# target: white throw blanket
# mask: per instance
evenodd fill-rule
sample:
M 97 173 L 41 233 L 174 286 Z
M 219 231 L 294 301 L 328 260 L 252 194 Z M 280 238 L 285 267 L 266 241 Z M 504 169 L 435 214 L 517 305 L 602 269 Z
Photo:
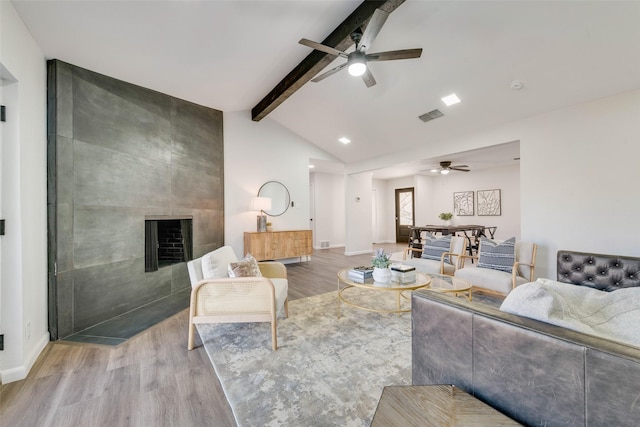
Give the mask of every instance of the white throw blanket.
M 582 286 L 578 286 L 541 278 L 536 281 L 519 286 L 510 292 L 500 307 L 502 311 L 523 316 L 588 334 L 640 347 L 640 288 L 627 288 L 609 292 L 602 291 Z

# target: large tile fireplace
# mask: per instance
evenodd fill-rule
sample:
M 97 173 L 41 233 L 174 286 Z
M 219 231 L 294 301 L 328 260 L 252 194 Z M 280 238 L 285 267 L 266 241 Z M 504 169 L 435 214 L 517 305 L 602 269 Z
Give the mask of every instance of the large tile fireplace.
M 49 126 L 48 136 L 49 280 L 50 333 L 53 339 L 63 338 L 188 289 L 189 283 L 185 259 L 196 257 L 223 245 L 223 112 L 198 105 L 55 60 L 48 62 L 48 104 Z M 179 222 L 188 218 L 189 248 L 173 259 L 169 256 L 176 248 L 166 251 L 155 270 L 145 271 L 145 226 L 147 218 L 163 218 Z

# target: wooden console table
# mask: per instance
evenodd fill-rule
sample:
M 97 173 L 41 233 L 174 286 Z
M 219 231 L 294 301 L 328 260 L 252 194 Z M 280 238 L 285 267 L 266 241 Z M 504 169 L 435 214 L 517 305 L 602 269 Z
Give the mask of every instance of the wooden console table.
M 288 231 L 260 232 L 244 232 L 244 253 L 250 253 L 257 261 L 271 260 L 309 256 L 313 253 L 312 230 L 292 230 Z
M 381 427 L 430 426 L 434 427 L 451 426 L 473 426 L 477 427 L 510 426 L 521 426 L 517 423 L 490 406 L 452 385 L 432 385 L 430 386 L 385 386 L 383 391 L 370 427 Z

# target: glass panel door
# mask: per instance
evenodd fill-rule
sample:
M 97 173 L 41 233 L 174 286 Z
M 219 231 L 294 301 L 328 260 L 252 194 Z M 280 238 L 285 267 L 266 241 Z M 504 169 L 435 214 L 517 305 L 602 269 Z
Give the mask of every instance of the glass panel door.
M 396 234 L 396 242 L 408 243 L 410 232 L 410 227 L 414 226 L 414 216 L 415 212 L 414 207 L 414 188 L 395 189 Z

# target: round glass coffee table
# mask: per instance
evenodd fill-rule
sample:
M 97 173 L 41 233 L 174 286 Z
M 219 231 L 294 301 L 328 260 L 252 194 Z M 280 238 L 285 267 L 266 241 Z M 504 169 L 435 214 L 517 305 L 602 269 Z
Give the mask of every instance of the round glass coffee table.
M 456 296 L 461 295 L 465 296 L 470 301 L 472 301 L 472 287 L 471 283 L 463 279 L 451 276 L 438 274 L 428 274 L 431 278 L 431 286 L 427 289 L 434 291 L 444 293 L 450 293 Z
M 381 313 L 400 313 L 412 311 L 410 308 L 404 310 L 401 306 L 401 298 L 409 298 L 402 293 L 404 292 L 422 288 L 430 285 L 431 281 L 431 277 L 425 273 L 416 272 L 416 278 L 415 282 L 404 284 L 391 281 L 383 283 L 373 281 L 372 279 L 367 280 L 363 283 L 352 280 L 349 276 L 349 272 L 352 268 L 346 268 L 339 271 L 337 275 L 338 281 L 338 318 L 341 314 L 340 309 L 341 302 L 365 310 Z M 344 291 L 353 288 L 358 288 L 373 291 L 387 291 L 396 292 L 396 307 L 392 309 L 388 309 L 376 307 L 366 306 L 351 299 L 344 295 Z

